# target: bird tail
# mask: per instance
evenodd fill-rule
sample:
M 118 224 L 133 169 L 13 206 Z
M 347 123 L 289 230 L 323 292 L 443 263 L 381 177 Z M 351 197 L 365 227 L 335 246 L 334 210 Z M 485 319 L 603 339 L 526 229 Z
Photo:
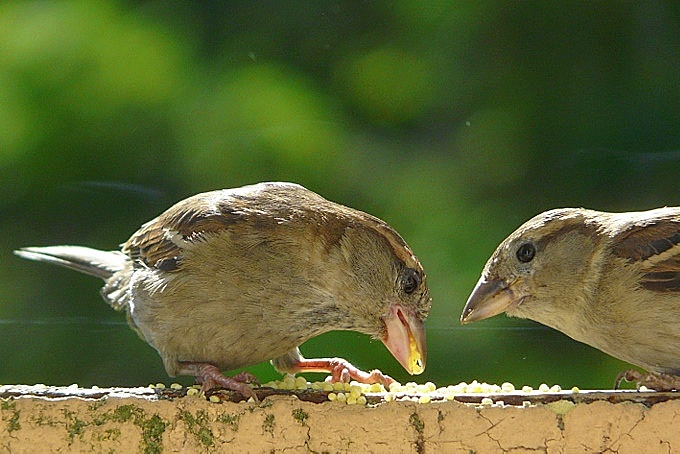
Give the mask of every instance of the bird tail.
M 123 269 L 128 258 L 122 253 L 117 251 L 103 251 L 86 247 L 78 246 L 50 246 L 46 247 L 28 247 L 13 251 L 18 256 L 27 259 L 54 264 L 106 280 L 115 273 Z

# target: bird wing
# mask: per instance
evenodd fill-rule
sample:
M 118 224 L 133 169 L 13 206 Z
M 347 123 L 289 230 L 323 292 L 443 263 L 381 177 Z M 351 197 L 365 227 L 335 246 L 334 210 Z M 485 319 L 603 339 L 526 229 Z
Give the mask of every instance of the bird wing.
M 614 255 L 631 261 L 640 263 L 643 275 L 640 283 L 646 289 L 663 292 L 680 292 L 680 214 L 673 212 L 659 217 L 639 220 L 626 227 L 620 234 L 620 239 L 615 242 Z
M 142 263 L 148 267 L 152 267 L 165 271 L 178 271 L 181 267 L 183 244 L 196 241 L 210 233 L 215 233 L 226 229 L 243 218 L 245 214 L 236 207 L 215 203 L 215 195 L 211 193 L 205 193 L 194 196 L 178 203 L 156 218 L 143 225 L 127 242 L 122 245 L 122 251 L 126 254 L 136 263 Z

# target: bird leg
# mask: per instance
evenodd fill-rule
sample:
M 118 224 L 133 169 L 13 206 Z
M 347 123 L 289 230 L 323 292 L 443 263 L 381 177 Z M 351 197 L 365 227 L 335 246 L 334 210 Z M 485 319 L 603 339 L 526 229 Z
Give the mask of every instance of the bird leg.
M 243 371 L 231 377 L 226 376 L 214 365 L 207 363 L 202 363 L 182 362 L 183 369 L 195 376 L 197 383 L 201 384 L 201 389 L 204 393 L 217 388 L 223 388 L 239 392 L 246 398 L 252 397 L 257 401 L 257 396 L 248 383 L 257 383 L 258 381 L 255 376 L 245 371 Z
M 319 372 L 328 373 L 331 375 L 325 380 L 333 382 L 342 382 L 347 383 L 352 379 L 358 382 L 367 384 L 378 383 L 387 387 L 396 380 L 376 369 L 369 372 L 360 370 L 347 361 L 341 358 L 329 358 L 307 359 L 300 357 L 297 361 L 289 365 L 289 371 L 294 373 L 301 372 Z
M 620 383 L 624 380 L 631 382 L 636 382 L 636 386 L 638 390 L 643 386 L 656 391 L 665 391 L 680 390 L 680 376 L 664 373 L 650 373 L 646 374 L 637 370 L 630 369 L 620 372 L 616 379 L 614 389 L 618 389 Z

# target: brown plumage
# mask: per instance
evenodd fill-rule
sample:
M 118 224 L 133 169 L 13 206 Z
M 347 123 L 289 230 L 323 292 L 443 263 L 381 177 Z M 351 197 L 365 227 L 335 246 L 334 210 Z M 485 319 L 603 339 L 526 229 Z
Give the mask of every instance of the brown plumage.
M 524 224 L 501 243 L 488 261 L 476 286 L 469 298 L 461 317 L 463 323 L 484 319 L 503 312 L 511 316 L 531 319 L 561 331 L 573 338 L 656 374 L 648 377 L 629 371 L 623 375 L 659 388 L 678 388 L 680 369 L 680 208 L 670 207 L 641 212 L 611 213 L 580 209 L 557 209 L 540 214 Z M 659 374 L 665 375 L 660 383 Z
M 301 186 L 289 183 L 263 183 L 255 185 L 199 194 L 179 202 L 143 226 L 117 251 L 108 252 L 73 246 L 24 248 L 16 252 L 21 257 L 63 265 L 105 279 L 102 295 L 115 309 L 126 311 L 131 327 L 159 352 L 169 375 L 195 375 L 204 387 L 225 386 L 252 396 L 252 391 L 240 382 L 253 377 L 243 376 L 229 378 L 217 373 L 270 360 L 280 372 L 329 371 L 335 380 L 392 381 L 377 370 L 367 375 L 341 359 L 302 359 L 297 347 L 312 337 L 333 330 L 354 330 L 381 340 L 410 374 L 423 372 L 426 353 L 424 325 L 431 303 L 423 269 L 399 234 L 378 218 L 327 200 Z

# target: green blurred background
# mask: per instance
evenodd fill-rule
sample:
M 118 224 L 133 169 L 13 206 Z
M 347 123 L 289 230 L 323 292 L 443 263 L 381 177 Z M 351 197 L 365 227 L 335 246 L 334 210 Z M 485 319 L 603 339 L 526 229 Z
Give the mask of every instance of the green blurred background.
M 155 351 L 140 340 L 98 295 L 100 280 L 13 257 L 12 250 L 25 245 L 80 244 L 113 250 L 141 225 L 178 200 L 201 191 L 270 180 L 296 181 L 332 200 L 372 213 L 393 225 L 409 243 L 426 268 L 434 305 L 427 324 L 429 352 L 427 371 L 415 379 L 443 385 L 473 380 L 536 386 L 543 383 L 606 389 L 625 364 L 538 324 L 503 316 L 461 328 L 458 319 L 467 297 L 493 248 L 522 222 L 547 208 L 570 206 L 626 211 L 680 204 L 680 2 L 459 2 L 406 0 L 365 2 L 99 1 L 85 1 L 2 2 L 0 10 L 0 383 L 139 385 L 169 380 Z M 378 367 L 403 382 L 411 380 L 381 344 L 354 332 L 324 334 L 302 346 L 305 356 L 343 356 L 365 369 Z M 279 377 L 267 363 L 251 368 L 263 380 Z

